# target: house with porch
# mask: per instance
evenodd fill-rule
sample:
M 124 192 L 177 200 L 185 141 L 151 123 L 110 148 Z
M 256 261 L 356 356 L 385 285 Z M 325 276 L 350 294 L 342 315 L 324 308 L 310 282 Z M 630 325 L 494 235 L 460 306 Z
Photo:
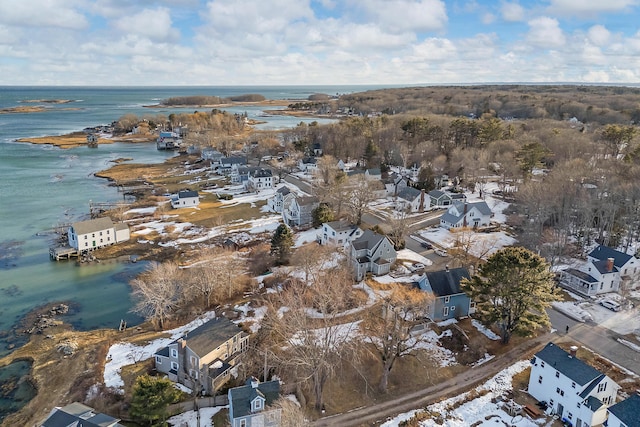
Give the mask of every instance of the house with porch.
M 229 419 L 231 427 L 279 427 L 281 419 L 281 408 L 270 407 L 280 396 L 280 384 L 278 380 L 262 382 L 252 376 L 244 386 L 231 388 L 228 390 L 229 412 Z
M 197 393 L 212 394 L 227 382 L 232 368 L 237 365 L 239 356 L 247 349 L 249 337 L 240 327 L 224 317 L 220 317 L 208 321 L 155 353 L 155 368 L 160 372 L 167 374 L 170 380 L 177 382 L 193 390 Z
M 626 399 L 608 408 L 608 418 L 606 423 L 607 427 L 640 427 L 640 394 L 634 393 Z
M 317 197 L 309 196 L 296 196 L 292 194 L 286 197 L 289 200 L 284 200 L 282 213 L 284 223 L 291 227 L 310 227 L 313 222 L 313 210 L 319 206 L 319 200 Z
M 364 232 L 356 225 L 344 220 L 339 220 L 337 221 L 323 223 L 321 230 L 317 237 L 318 242 L 322 245 L 331 245 L 344 248 L 350 245 L 352 241 L 360 237 Z
M 196 191 L 186 190 L 182 190 L 176 194 L 171 196 L 171 206 L 175 209 L 193 207 L 197 207 L 199 204 L 199 193 Z
M 531 371 L 528 386 L 528 391 L 530 395 L 539 401 L 546 403 L 553 413 L 563 420 L 576 427 L 588 427 L 602 425 L 607 419 L 607 408 L 615 403 L 620 386 L 606 375 L 601 373 L 578 358 L 577 353 L 578 347 L 573 347 L 567 352 L 553 343 L 549 343 L 531 359 Z
M 104 217 L 85 221 L 75 222 L 68 228 L 68 243 L 70 247 L 80 252 L 96 249 L 112 245 L 121 242 L 129 240 L 130 234 L 128 225 L 124 223 L 114 223 L 109 217 Z
M 391 267 L 397 258 L 397 254 L 392 243 L 387 237 L 366 229 L 360 237 L 351 242 L 350 253 L 350 257 L 354 274 L 356 280 L 362 280 L 368 271 L 375 275 L 383 275 L 389 273 Z
M 588 254 L 587 259 L 590 261 L 603 261 L 613 259 L 613 264 L 619 271 L 621 283 L 623 282 L 628 285 L 628 289 L 637 289 L 640 285 L 640 260 L 634 256 L 603 245 L 599 245 Z
M 440 222 L 440 226 L 446 229 L 471 227 L 476 228 L 490 225 L 491 218 L 493 217 L 493 213 L 485 201 L 471 202 L 464 202 L 454 202 L 441 217 Z
M 428 293 L 433 296 L 433 300 L 429 301 L 428 314 L 429 318 L 436 322 L 467 316 L 475 312 L 475 305 L 467 295 L 462 290 L 460 284 L 463 278 L 469 279 L 471 274 L 464 268 L 459 268 L 449 269 L 448 267 L 444 270 L 431 272 L 427 272 L 418 280 L 418 286 L 420 290 Z
M 120 419 L 115 418 L 105 414 L 97 412 L 92 408 L 79 402 L 75 402 L 62 407 L 56 407 L 50 412 L 48 416 L 39 426 L 44 427 L 124 427 L 124 425 L 119 423 Z

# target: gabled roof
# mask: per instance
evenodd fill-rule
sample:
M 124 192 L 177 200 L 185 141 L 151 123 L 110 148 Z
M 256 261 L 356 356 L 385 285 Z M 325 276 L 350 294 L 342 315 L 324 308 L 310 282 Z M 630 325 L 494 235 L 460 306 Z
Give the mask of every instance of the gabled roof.
M 599 281 L 592 276 L 586 273 L 576 269 L 572 268 L 568 268 L 563 271 L 581 279 L 586 282 L 591 283 L 595 283 Z
M 450 223 L 454 224 L 459 222 L 464 216 L 465 206 L 465 202 L 454 202 L 448 210 L 442 215 L 441 220 Z M 480 201 L 478 202 L 466 203 L 467 212 L 476 207 L 480 213 L 484 215 L 490 215 L 493 213 L 485 201 Z M 460 214 L 456 215 L 452 213 L 454 207 Z
M 272 173 L 271 169 L 270 169 L 261 168 L 252 172 L 251 171 L 251 175 L 256 178 L 272 177 Z
M 219 346 L 231 338 L 239 334 L 245 334 L 240 327 L 224 317 L 219 317 L 208 321 L 180 338 L 186 340 L 187 346 L 196 354 L 200 357 L 204 357 Z M 156 354 L 160 355 L 164 355 L 164 348 L 160 348 Z M 169 345 L 178 344 L 178 339 Z
M 313 196 L 305 196 L 301 197 L 297 197 L 295 198 L 296 202 L 301 209 L 306 208 L 313 206 L 318 203 L 319 203 L 319 199 L 317 197 Z
M 406 187 L 399 191 L 397 195 L 398 197 L 408 201 L 413 201 L 418 197 L 420 196 L 421 192 L 421 191 L 415 188 L 411 187 Z
M 279 193 L 284 196 L 292 192 L 291 191 L 286 185 L 277 190 L 276 192 Z
M 220 159 L 220 163 L 223 164 L 228 164 L 235 165 L 233 164 L 242 165 L 247 164 L 247 160 L 245 157 L 237 156 L 230 156 L 228 157 L 223 157 Z
M 352 242 L 352 246 L 357 250 L 366 249 L 370 250 L 376 247 L 385 237 L 368 229 L 363 232 L 362 236 Z
M 535 355 L 535 356 L 581 386 L 585 385 L 602 375 L 597 370 L 577 358 L 572 356 L 561 348 L 550 342 L 546 347 Z
M 615 416 L 628 427 L 640 427 L 640 395 L 636 393 L 608 408 L 608 411 Z
M 229 391 L 229 396 L 231 405 L 233 412 L 230 416 L 235 419 L 241 417 L 251 414 L 251 402 L 258 396 L 265 398 L 265 406 L 271 405 L 274 401 L 278 399 L 280 391 L 280 386 L 279 381 L 275 380 L 257 384 L 257 388 L 253 388 L 251 384 L 239 387 L 231 388 Z
M 337 232 L 345 231 L 350 230 L 354 230 L 358 228 L 357 225 L 353 224 L 348 221 L 344 220 L 339 220 L 335 221 L 327 222 L 326 225 Z
M 301 161 L 304 164 L 313 165 L 317 164 L 317 158 L 313 157 L 304 157 L 306 158 L 302 158 Z
M 427 280 L 434 295 L 438 297 L 449 296 L 462 293 L 463 292 L 460 286 L 460 282 L 464 278 L 470 279 L 470 273 L 464 268 L 456 268 L 454 269 L 450 269 L 425 273 L 424 280 L 421 279 L 419 283 L 421 289 L 426 290 L 426 282 Z
M 433 191 L 429 191 L 428 194 L 429 196 L 437 199 L 441 197 L 447 193 L 442 192 L 444 191 L 438 190 L 431 190 Z
M 184 191 L 179 191 L 178 194 L 178 198 L 188 198 L 199 197 L 199 195 L 197 191 L 194 191 L 186 190 Z
M 100 413 L 96 413 L 93 408 L 87 406 L 77 402 L 74 402 L 64 407 L 54 409 L 48 418 L 42 423 L 42 427 L 67 427 L 71 426 L 76 427 L 124 427 L 118 423 L 119 419 Z
M 606 261 L 609 257 L 614 259 L 614 265 L 619 268 L 628 262 L 633 256 L 603 245 L 599 245 L 592 251 L 588 255 L 588 256 L 602 261 Z
M 77 235 L 86 234 L 95 232 L 111 228 L 113 228 L 113 223 L 111 219 L 107 217 L 100 218 L 73 223 L 72 226 L 76 234 Z
M 592 261 L 593 266 L 602 274 L 607 274 L 616 273 L 620 270 L 615 265 L 615 261 L 614 264 L 613 268 L 610 272 L 607 267 L 608 261 L 606 260 L 601 260 L 603 261 L 597 260 L 599 261 Z

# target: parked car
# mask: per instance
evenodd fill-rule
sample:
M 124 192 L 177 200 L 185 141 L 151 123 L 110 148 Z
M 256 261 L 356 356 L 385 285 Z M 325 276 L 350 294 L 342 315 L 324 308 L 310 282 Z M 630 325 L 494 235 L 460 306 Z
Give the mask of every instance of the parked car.
M 448 254 L 446 250 L 438 248 L 437 248 L 433 251 L 438 255 L 444 257 L 448 256 Z
M 621 310 L 621 305 L 618 303 L 614 301 L 608 300 L 600 300 L 600 305 L 610 310 L 617 312 Z
M 432 249 L 433 247 L 430 243 L 426 242 L 421 242 L 421 247 L 427 249 Z
M 413 267 L 414 271 L 421 270 L 425 268 L 425 265 L 421 263 L 414 263 L 412 267 Z

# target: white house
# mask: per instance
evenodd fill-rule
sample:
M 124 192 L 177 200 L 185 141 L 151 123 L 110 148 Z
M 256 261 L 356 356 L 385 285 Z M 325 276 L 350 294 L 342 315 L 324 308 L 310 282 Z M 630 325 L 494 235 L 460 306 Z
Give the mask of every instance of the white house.
M 640 280 L 638 280 L 640 275 L 640 260 L 634 256 L 603 245 L 599 245 L 588 254 L 588 260 L 599 261 L 603 261 L 613 259 L 613 264 L 619 271 L 621 281 L 628 283 L 630 289 L 634 289 L 640 286 Z
M 201 150 L 201 158 L 204 160 L 209 160 L 212 162 L 218 162 L 225 156 L 220 152 L 212 147 L 206 147 Z
M 607 421 L 607 427 L 640 427 L 640 395 L 636 393 L 630 396 L 626 399 L 608 408 L 609 415 Z
M 86 221 L 76 222 L 71 225 L 68 230 L 68 242 L 71 247 L 79 251 L 83 251 L 95 249 L 115 244 L 124 241 L 129 240 L 130 234 L 128 226 L 123 223 L 114 224 L 110 218 L 105 217 Z
M 291 190 L 286 185 L 279 188 L 272 197 L 267 200 L 267 204 L 270 210 L 277 213 L 282 213 L 284 202 L 285 197 L 290 194 L 291 194 Z
M 249 170 L 247 180 L 245 185 L 247 190 L 252 191 L 260 192 L 262 190 L 269 189 L 273 188 L 274 183 L 271 169 L 263 168 L 257 168 L 254 170 Z
M 428 199 L 425 206 L 425 197 L 424 192 L 415 188 L 411 187 L 405 187 L 398 191 L 397 196 L 396 205 L 396 209 L 406 211 L 413 213 L 418 212 L 422 212 L 426 206 L 428 208 Z
M 447 229 L 465 227 L 477 227 L 488 226 L 493 215 L 493 214 L 487 203 L 483 201 L 469 203 L 465 202 L 454 202 L 441 217 L 440 222 L 440 226 Z
M 560 272 L 560 285 L 575 291 L 583 295 L 592 296 L 603 293 L 612 292 L 618 292 L 620 284 L 620 274 L 619 270 L 614 264 L 614 259 L 610 258 L 603 261 L 598 261 L 590 260 L 578 266 L 578 268 L 568 268 Z
M 171 205 L 173 209 L 192 207 L 197 207 L 199 204 L 199 195 L 197 191 L 192 191 L 184 190 L 179 192 L 171 197 Z
M 529 394 L 539 401 L 546 402 L 553 413 L 577 427 L 589 427 L 602 424 L 607 418 L 607 407 L 614 404 L 620 387 L 612 379 L 598 371 L 576 357 L 577 347 L 572 347 L 570 354 L 553 343 L 550 343 L 533 357 L 528 387 Z
M 359 238 L 351 242 L 350 258 L 356 280 L 362 280 L 368 271 L 376 275 L 381 275 L 389 273 L 391 267 L 396 260 L 397 254 L 392 243 L 387 237 L 376 233 L 370 230 L 366 230 Z
M 358 226 L 346 221 L 341 220 L 339 221 L 334 221 L 322 224 L 321 232 L 318 235 L 318 240 L 321 245 L 331 245 L 339 247 L 345 247 L 351 244 L 351 242 L 360 237 L 364 233 Z
M 237 167 L 247 165 L 247 161 L 246 157 L 238 156 L 231 156 L 227 157 L 223 157 L 216 161 L 212 160 L 211 165 L 212 170 L 217 173 L 221 175 L 229 175 L 231 172 L 234 165 Z
M 281 409 L 270 406 L 280 397 L 280 384 L 277 380 L 260 383 L 255 377 L 251 377 L 247 382 L 245 386 L 230 388 L 228 391 L 229 411 L 229 419 L 231 427 L 279 427 L 281 419 Z
M 313 174 L 317 172 L 318 170 L 317 158 L 313 157 L 306 157 L 301 159 L 300 159 L 298 163 L 298 167 L 301 171 L 309 174 Z

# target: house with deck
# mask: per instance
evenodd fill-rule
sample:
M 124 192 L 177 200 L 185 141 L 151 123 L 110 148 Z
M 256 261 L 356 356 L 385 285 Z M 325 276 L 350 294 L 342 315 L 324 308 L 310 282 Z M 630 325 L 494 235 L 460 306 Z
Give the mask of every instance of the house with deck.
M 130 236 L 129 227 L 124 223 L 114 223 L 109 217 L 104 217 L 85 221 L 75 222 L 68 228 L 68 242 L 69 246 L 79 252 L 83 252 L 108 246 L 125 241 L 129 240 Z
M 276 190 L 273 196 L 267 200 L 267 204 L 270 210 L 277 213 L 282 213 L 283 208 L 284 204 L 284 200 L 288 195 L 292 194 L 290 189 L 285 185 Z
M 449 269 L 448 267 L 444 270 L 431 272 L 427 272 L 419 279 L 418 284 L 419 289 L 432 295 L 433 299 L 429 302 L 428 313 L 429 318 L 436 322 L 457 318 L 465 317 L 475 312 L 475 305 L 467 295 L 462 290 L 460 284 L 463 278 L 469 279 L 471 274 L 464 268 L 459 268 Z
M 608 418 L 606 423 L 607 427 L 640 427 L 640 394 L 636 393 L 608 408 Z
M 607 415 L 607 408 L 615 403 L 620 386 L 606 375 L 601 373 L 578 358 L 577 353 L 578 347 L 573 347 L 567 352 L 553 343 L 549 343 L 531 359 L 531 371 L 528 386 L 528 393 L 536 399 L 547 404 L 551 412 L 575 427 L 589 427 L 602 425 L 606 421 Z
M 75 402 L 62 407 L 56 407 L 51 411 L 46 419 L 42 423 L 38 424 L 41 427 L 124 427 L 124 425 L 119 423 L 120 419 L 98 412 L 94 409 L 78 402 Z
M 279 427 L 281 419 L 281 409 L 272 407 L 272 405 L 280 396 L 280 384 L 278 380 L 262 382 L 252 376 L 244 386 L 231 388 L 228 390 L 229 412 L 229 419 L 231 427 Z
M 472 202 L 464 202 L 454 202 L 441 217 L 440 222 L 440 226 L 446 229 L 450 229 L 471 227 L 475 228 L 489 226 L 493 213 L 485 201 Z
M 383 275 L 390 272 L 391 267 L 397 258 L 397 253 L 392 243 L 387 237 L 366 229 L 360 237 L 351 242 L 350 253 L 350 257 L 354 274 L 356 280 L 361 280 L 365 277 L 366 273 L 370 272 L 375 275 Z
M 220 317 L 208 321 L 192 331 L 159 350 L 154 354 L 156 371 L 167 374 L 170 380 L 177 382 L 199 393 L 212 394 L 220 388 L 229 378 L 231 369 L 238 364 L 239 356 L 247 349 L 249 337 L 240 327 L 224 317 Z
M 313 222 L 313 210 L 319 206 L 319 200 L 317 197 L 309 196 L 296 196 L 290 194 L 291 197 L 284 201 L 282 214 L 284 223 L 291 227 L 310 227 Z

